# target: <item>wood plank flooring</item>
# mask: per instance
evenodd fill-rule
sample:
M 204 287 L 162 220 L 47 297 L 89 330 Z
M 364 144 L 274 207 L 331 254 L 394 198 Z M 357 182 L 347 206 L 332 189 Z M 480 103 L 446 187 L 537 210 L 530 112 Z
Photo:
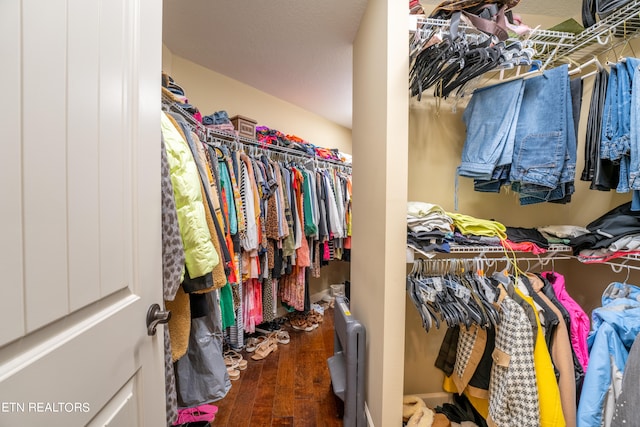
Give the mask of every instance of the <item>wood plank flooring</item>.
M 289 332 L 291 339 L 290 344 L 279 344 L 277 350 L 261 361 L 255 361 L 250 358 L 251 353 L 241 352 L 248 361 L 248 368 L 241 372 L 241 379 L 232 382 L 231 389 L 225 398 L 215 403 L 219 410 L 211 426 L 218 427 L 324 427 L 343 426 L 342 420 L 337 416 L 339 408 L 330 386 L 330 377 L 326 359 L 333 354 L 334 333 L 333 324 L 333 309 L 327 309 L 323 321 L 317 329 L 309 332 L 299 331 L 283 326 Z

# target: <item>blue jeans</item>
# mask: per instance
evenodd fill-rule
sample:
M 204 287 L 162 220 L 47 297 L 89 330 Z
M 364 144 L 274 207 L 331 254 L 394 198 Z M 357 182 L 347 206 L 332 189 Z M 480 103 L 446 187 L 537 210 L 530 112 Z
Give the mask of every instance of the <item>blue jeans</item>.
M 564 197 L 570 186 L 564 185 L 573 181 L 575 176 L 576 156 L 576 139 L 573 121 L 572 105 L 567 64 L 545 72 L 543 75 L 526 80 L 516 133 L 510 180 L 521 193 L 521 204 L 526 204 L 559 199 Z
M 630 98 L 625 100 L 624 96 L 628 91 L 629 87 L 628 78 L 629 77 L 624 64 L 612 64 L 610 67 L 610 72 L 603 113 L 602 132 L 601 137 L 600 158 L 616 161 L 622 157 L 625 151 L 624 144 L 625 144 L 624 137 L 623 124 L 620 119 L 624 117 L 622 113 L 624 110 L 623 106 L 626 102 L 630 102 Z M 627 90 L 622 89 L 623 85 L 627 87 Z
M 467 130 L 467 134 L 462 153 L 462 160 L 457 173 L 461 176 L 490 180 L 496 167 L 508 165 L 512 162 L 515 133 L 524 87 L 522 79 L 476 90 L 463 115 Z
M 504 165 L 502 166 L 497 166 L 494 170 L 492 176 L 489 180 L 483 179 L 474 179 L 474 190 L 480 192 L 488 192 L 499 193 L 502 186 L 509 184 L 510 165 Z

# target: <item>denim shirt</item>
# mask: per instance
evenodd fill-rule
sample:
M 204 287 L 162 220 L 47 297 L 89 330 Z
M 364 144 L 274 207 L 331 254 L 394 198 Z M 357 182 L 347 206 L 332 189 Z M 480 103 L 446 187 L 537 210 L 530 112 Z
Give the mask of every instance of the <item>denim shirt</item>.
M 634 126 L 630 126 L 629 143 L 630 158 L 629 165 L 629 188 L 632 190 L 640 190 L 640 136 L 637 125 L 640 114 L 640 73 L 635 72 L 640 66 L 640 60 L 633 58 L 628 58 L 626 63 L 628 71 L 633 74 L 632 81 L 632 86 L 639 89 L 631 92 L 629 122 L 634 124 Z

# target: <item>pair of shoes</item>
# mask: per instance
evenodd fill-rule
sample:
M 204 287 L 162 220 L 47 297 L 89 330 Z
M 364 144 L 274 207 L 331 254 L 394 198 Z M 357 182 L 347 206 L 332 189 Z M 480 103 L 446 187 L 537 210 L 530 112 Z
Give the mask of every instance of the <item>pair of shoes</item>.
M 265 359 L 268 355 L 277 350 L 277 340 L 273 337 L 270 336 L 265 338 L 262 342 L 258 344 L 253 355 L 250 357 L 254 360 L 261 360 Z
M 189 423 L 199 422 L 200 421 L 209 423 L 215 419 L 215 416 L 218 411 L 218 406 L 205 404 L 196 407 L 180 409 L 178 411 L 178 417 L 174 425 L 179 425 Z
M 290 317 L 289 321 L 292 328 L 296 330 L 307 331 L 307 332 L 311 331 L 315 329 L 312 323 L 307 320 L 306 317 L 299 315 L 295 315 Z
M 264 336 L 259 336 L 257 337 L 252 337 L 248 338 L 245 346 L 245 350 L 250 353 L 255 351 L 258 345 L 266 339 L 266 337 Z
M 288 332 L 284 330 L 280 330 L 275 333 L 275 337 L 278 343 L 281 344 L 288 344 L 290 341 L 290 337 Z
M 310 321 L 314 324 L 317 325 L 323 322 L 323 314 L 320 313 L 314 310 L 313 310 L 308 313 L 307 318 Z
M 266 334 L 270 334 L 270 333 L 275 331 L 280 330 L 280 326 L 278 322 L 274 321 L 270 321 L 272 322 L 265 322 L 261 324 L 256 326 L 255 329 L 258 333 L 259 332 Z
M 241 354 L 233 350 L 228 350 L 223 354 L 223 358 L 225 363 L 230 380 L 234 381 L 240 379 L 240 371 L 247 369 L 248 362 L 243 357 Z
M 230 380 L 233 381 L 240 379 L 240 372 L 238 369 L 229 366 L 227 369 L 228 375 Z
M 247 360 L 244 359 L 242 355 L 234 350 L 229 350 L 223 353 L 224 360 L 226 365 L 234 368 L 239 370 L 243 370 L 247 369 L 248 364 Z

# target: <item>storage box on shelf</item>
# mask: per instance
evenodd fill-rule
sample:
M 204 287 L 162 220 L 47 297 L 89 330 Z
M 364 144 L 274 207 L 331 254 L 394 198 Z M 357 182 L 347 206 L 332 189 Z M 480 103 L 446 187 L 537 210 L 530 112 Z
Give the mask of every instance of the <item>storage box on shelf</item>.
M 238 132 L 240 136 L 243 136 L 252 139 L 256 139 L 256 127 L 257 121 L 240 115 L 237 115 L 230 118 L 231 121 L 234 127 Z

